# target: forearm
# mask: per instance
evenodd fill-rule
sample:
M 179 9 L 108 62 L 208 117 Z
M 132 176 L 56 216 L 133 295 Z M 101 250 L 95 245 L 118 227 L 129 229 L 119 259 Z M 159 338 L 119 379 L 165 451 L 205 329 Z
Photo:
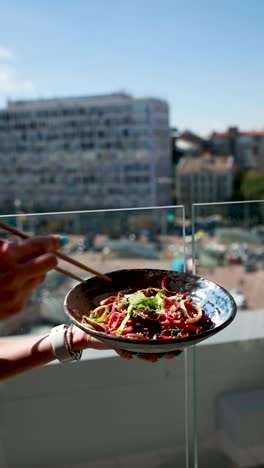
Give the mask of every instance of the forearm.
M 43 335 L 41 336 L 32 336 L 20 338 L 4 338 L 0 339 L 0 380 L 16 375 L 31 369 L 48 363 L 56 359 L 52 347 L 50 339 L 48 335 Z

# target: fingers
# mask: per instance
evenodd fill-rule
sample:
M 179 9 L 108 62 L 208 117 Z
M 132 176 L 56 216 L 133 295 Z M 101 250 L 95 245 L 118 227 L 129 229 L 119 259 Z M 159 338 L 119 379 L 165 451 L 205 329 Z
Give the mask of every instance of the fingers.
M 6 318 L 16 314 L 23 310 L 24 307 L 28 301 L 32 293 L 32 290 L 38 287 L 45 279 L 45 275 L 40 275 L 42 276 L 37 277 L 26 282 L 20 290 L 8 289 L 2 291 L 0 295 L 0 319 Z
M 137 353 L 133 353 L 131 352 L 118 349 L 115 349 L 115 351 L 118 355 L 124 359 L 131 360 L 129 359 L 133 359 L 132 358 L 137 356 Z
M 47 253 L 37 257 L 23 264 L 19 267 L 20 273 L 26 280 L 44 275 L 49 271 L 57 267 L 58 263 L 57 257 L 51 253 Z
M 18 294 L 14 294 L 13 291 L 9 291 L 2 294 L 1 293 L 0 306 L 0 319 L 5 319 L 17 314 L 22 311 L 30 297 L 32 291 L 30 290 L 26 290 Z M 6 295 L 6 300 L 4 299 L 5 297 Z
M 30 292 L 34 289 L 38 287 L 45 281 L 46 275 L 44 274 L 32 279 L 31 279 L 26 282 L 24 287 L 25 289 L 30 291 Z
M 182 351 L 178 350 L 172 352 L 164 353 L 151 353 L 147 354 L 135 353 L 118 349 L 108 345 L 93 337 L 86 333 L 81 329 L 75 325 L 71 325 L 72 335 L 71 342 L 71 346 L 74 351 L 78 351 L 89 348 L 99 350 L 113 350 L 121 357 L 125 359 L 131 359 L 135 357 L 145 360 L 149 362 L 156 362 L 162 358 L 171 359 L 176 356 L 182 353 Z
M 29 297 L 32 292 L 32 290 L 36 288 L 41 284 L 42 284 L 45 279 L 45 275 L 41 275 L 41 276 L 35 278 L 27 281 L 22 285 L 21 283 L 21 287 L 20 290 L 16 290 L 10 287 L 2 290 L 0 298 L 0 303 L 9 303 L 10 305 L 17 302 L 19 298 L 23 299 L 25 296 Z
M 47 236 L 45 237 L 37 237 L 30 239 L 23 240 L 16 243 L 3 243 L 0 247 L 1 259 L 4 258 L 4 263 L 12 268 L 15 263 L 24 263 L 42 254 L 56 250 L 60 247 L 60 236 Z
M 137 353 L 115 349 L 115 350 L 122 358 L 127 359 L 137 358 L 145 361 L 152 362 L 156 362 L 164 358 L 167 359 L 171 359 L 178 355 L 182 353 L 182 351 L 181 350 L 177 350 L 172 352 L 164 353 Z
M 56 267 L 58 263 L 57 259 L 55 255 L 50 253 L 47 253 L 20 265 L 16 265 L 10 272 L 0 278 L 0 289 L 1 293 L 6 289 L 11 290 L 15 290 L 19 287 L 20 289 L 23 288 L 28 281 L 34 278 L 40 277 Z
M 89 339 L 86 341 L 90 344 L 89 345 L 88 347 L 93 349 L 100 350 L 108 350 L 113 349 L 112 347 L 100 341 L 93 337 L 89 336 Z
M 45 237 L 37 237 L 14 243 L 0 241 L 0 318 L 5 318 L 13 315 L 21 311 L 29 299 L 33 289 L 39 286 L 45 280 L 45 276 L 48 271 L 55 269 L 58 263 L 56 255 L 52 252 L 56 250 L 61 246 L 61 236 L 47 236 Z
M 24 307 L 25 304 L 23 302 L 23 304 L 19 302 L 15 304 L 4 304 L 4 308 L 1 309 L 0 314 L 0 318 L 1 320 L 9 318 L 21 312 Z

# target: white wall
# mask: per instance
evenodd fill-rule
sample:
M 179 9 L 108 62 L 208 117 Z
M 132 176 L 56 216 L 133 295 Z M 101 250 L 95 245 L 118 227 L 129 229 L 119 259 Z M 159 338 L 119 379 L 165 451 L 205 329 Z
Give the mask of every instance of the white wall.
M 146 363 L 138 360 L 124 361 L 110 352 L 110 356 L 93 360 L 94 353 L 88 353 L 89 359 L 70 365 L 49 365 L 13 379 L 2 382 L 0 389 L 0 468 L 21 468 L 40 467 L 59 468 L 86 461 L 113 456 L 118 457 L 143 451 L 151 451 L 168 447 L 178 448 L 183 455 L 177 468 L 184 466 L 185 425 L 185 415 L 184 394 L 185 390 L 184 355 L 170 361 L 164 360 L 156 364 Z M 196 369 L 198 416 L 198 433 L 200 466 L 208 468 L 212 466 L 204 452 L 222 450 L 217 437 L 221 418 L 217 412 L 219 398 L 225 393 L 264 388 L 263 358 L 264 354 L 264 339 L 256 339 L 244 341 L 214 344 L 212 340 L 196 349 Z M 193 350 L 188 357 L 189 410 L 192 410 Z M 219 467 L 228 468 L 220 462 Z M 190 467 L 194 466 L 190 457 Z
M 57 468 L 64 463 L 75 463 L 110 456 L 117 456 L 177 444 L 183 447 L 185 443 L 184 420 L 184 355 L 173 361 L 160 362 L 154 365 L 137 360 L 125 361 L 117 357 L 84 361 L 66 366 L 50 365 L 13 379 L 6 381 L 1 385 L 0 430 L 2 445 L 8 468 L 51 467 Z

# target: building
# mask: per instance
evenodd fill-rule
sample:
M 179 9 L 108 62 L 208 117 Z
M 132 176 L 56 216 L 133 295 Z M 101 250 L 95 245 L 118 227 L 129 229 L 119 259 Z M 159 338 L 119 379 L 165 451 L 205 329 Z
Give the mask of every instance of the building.
M 174 175 L 173 180 L 173 201 L 177 203 L 176 188 L 175 182 L 176 178 L 175 175 L 177 166 L 181 158 L 186 157 L 195 157 L 208 150 L 207 146 L 207 142 L 199 136 L 188 130 L 181 132 L 176 128 L 170 128 L 172 154 L 173 166 L 173 171 Z
M 220 155 L 231 154 L 234 156 L 236 168 L 241 170 L 254 169 L 264 171 L 264 130 L 241 131 L 236 127 L 230 127 L 224 132 L 213 132 L 210 137 L 212 151 L 216 154 Z
M 0 210 L 5 213 L 14 211 L 14 204 L 19 202 L 25 212 L 39 211 L 69 210 L 164 205 L 171 203 L 172 166 L 168 117 L 168 106 L 166 102 L 155 98 L 144 98 L 138 99 L 126 94 L 111 94 L 98 96 L 8 102 L 7 108 L 0 111 Z
M 231 199 L 233 192 L 233 172 L 234 161 L 232 156 L 213 156 L 209 153 L 205 153 L 198 157 L 185 157 L 181 159 L 176 169 L 176 189 L 177 203 L 186 205 L 187 213 L 190 213 L 190 208 L 192 203 L 210 203 L 214 202 L 227 201 Z

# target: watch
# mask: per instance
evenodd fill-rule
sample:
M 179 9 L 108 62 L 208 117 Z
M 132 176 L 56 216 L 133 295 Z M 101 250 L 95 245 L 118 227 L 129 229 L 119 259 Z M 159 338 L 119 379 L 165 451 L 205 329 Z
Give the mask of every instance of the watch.
M 71 332 L 71 328 L 68 325 L 62 324 L 51 329 L 49 336 L 50 336 L 51 343 L 54 353 L 56 357 L 61 363 L 64 363 L 81 360 L 80 359 L 82 355 L 82 351 L 75 352 L 71 348 L 71 333 L 68 339 L 68 333 Z

